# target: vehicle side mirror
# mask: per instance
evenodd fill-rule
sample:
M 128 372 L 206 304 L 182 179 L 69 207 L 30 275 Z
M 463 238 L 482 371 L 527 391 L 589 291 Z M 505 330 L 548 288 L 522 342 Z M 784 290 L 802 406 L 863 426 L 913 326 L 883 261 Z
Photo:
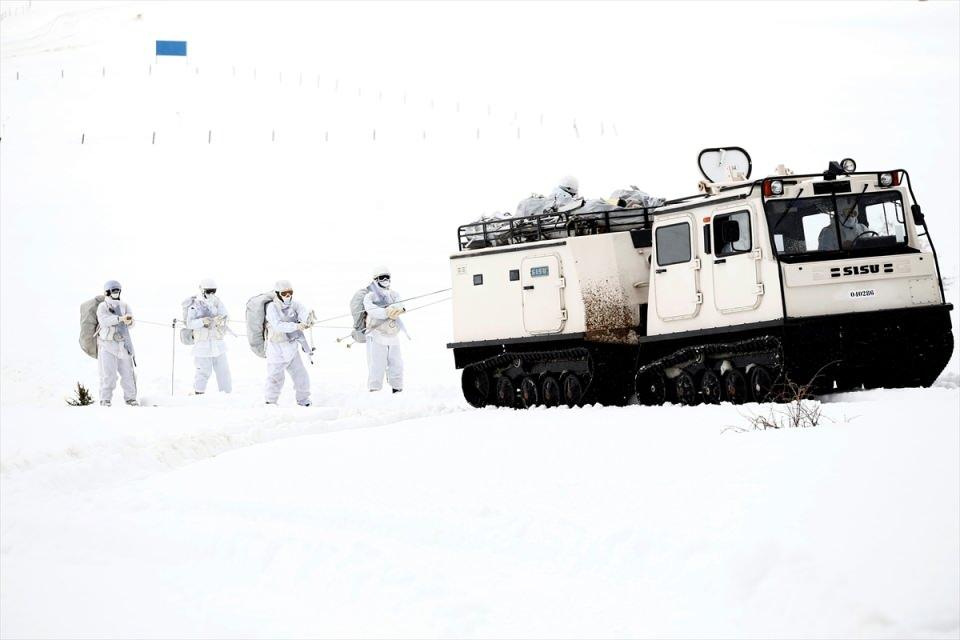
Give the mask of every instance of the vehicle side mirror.
M 721 228 L 721 238 L 723 242 L 732 244 L 738 242 L 740 239 L 740 225 L 734 220 L 728 219 L 723 221 Z
M 918 204 L 914 204 L 910 207 L 915 225 L 923 226 L 925 223 L 924 221 L 925 219 L 920 207 Z

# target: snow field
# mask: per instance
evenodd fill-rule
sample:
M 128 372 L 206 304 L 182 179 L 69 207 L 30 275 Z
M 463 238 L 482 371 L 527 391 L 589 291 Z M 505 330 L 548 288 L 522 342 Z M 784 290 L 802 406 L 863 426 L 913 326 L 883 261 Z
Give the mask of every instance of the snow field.
M 347 322 L 336 318 L 315 331 L 314 408 L 295 408 L 288 383 L 277 409 L 261 405 L 265 366 L 240 339 L 228 338 L 235 393 L 188 397 L 194 372 L 188 348 L 175 344 L 174 395 L 170 396 L 171 320 L 202 277 L 214 276 L 233 319 L 242 320 L 245 301 L 280 278 L 292 279 L 297 297 L 324 318 L 341 314 L 374 264 L 389 264 L 401 295 L 445 289 L 456 226 L 553 187 L 559 175 L 577 174 L 587 196 L 603 196 L 627 183 L 666 197 L 694 192 L 698 149 L 735 142 L 751 151 L 757 176 L 781 162 L 801 172 L 850 155 L 863 167 L 908 168 L 937 244 L 949 300 L 956 305 L 960 229 L 956 209 L 960 52 L 957 4 L 833 4 L 829 21 L 801 5 L 608 3 L 306 4 L 4 2 L 0 18 L 0 637 L 960 637 L 960 368 L 956 355 L 934 388 L 842 394 L 825 399 L 825 424 L 803 431 L 732 433 L 758 405 L 514 411 L 466 407 L 449 351 L 449 303 L 435 304 L 405 318 L 414 340 L 404 342 L 407 388 L 399 395 L 365 393 L 365 353 L 336 343 Z M 133 329 L 143 408 L 67 408 L 62 400 L 79 380 L 97 393 L 96 364 L 77 349 L 77 307 L 110 278 L 119 279 L 140 323 Z M 151 53 L 154 38 L 186 38 L 189 61 L 157 61 Z
M 853 393 L 828 405 L 835 422 L 810 430 L 743 434 L 723 433 L 716 419 L 743 424 L 734 407 L 589 409 L 524 412 L 491 409 L 458 414 L 457 419 L 425 418 L 379 428 L 310 435 L 248 447 L 164 473 L 89 490 L 51 492 L 41 508 L 5 497 L 4 635 L 148 637 L 264 636 L 531 637 L 730 637 L 954 637 L 957 631 L 960 495 L 956 390 Z M 29 603 L 42 599 L 58 603 L 59 616 L 37 616 Z

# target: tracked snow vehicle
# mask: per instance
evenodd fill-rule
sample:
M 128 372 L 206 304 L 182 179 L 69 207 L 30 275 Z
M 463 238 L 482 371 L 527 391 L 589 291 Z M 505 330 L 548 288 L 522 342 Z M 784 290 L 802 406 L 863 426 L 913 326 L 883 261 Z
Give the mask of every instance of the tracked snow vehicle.
M 572 211 L 464 225 L 458 229 L 459 251 L 450 256 L 455 341 L 451 344 L 466 400 L 474 406 L 578 405 L 585 403 L 624 404 L 634 395 L 645 404 L 764 401 L 785 381 L 814 385 L 817 390 L 931 385 L 950 359 L 954 339 L 933 242 L 906 170 L 858 171 L 852 159 L 830 163 L 825 172 L 796 175 L 781 165 L 772 176 L 751 180 L 751 159 L 744 149 L 731 147 L 702 150 L 700 193 L 652 207 L 618 208 L 597 212 Z

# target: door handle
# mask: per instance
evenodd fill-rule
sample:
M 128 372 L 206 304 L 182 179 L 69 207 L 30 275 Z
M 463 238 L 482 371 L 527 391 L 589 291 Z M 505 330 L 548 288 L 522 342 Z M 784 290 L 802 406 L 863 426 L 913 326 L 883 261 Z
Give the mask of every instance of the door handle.
M 721 258 L 714 261 L 714 264 L 722 264 L 726 263 L 726 259 L 725 258 Z
M 528 285 L 523 287 L 524 290 L 532 290 L 534 289 L 534 285 Z
M 659 274 L 660 273 L 664 273 L 668 270 L 665 268 L 660 268 L 656 269 L 655 273 Z

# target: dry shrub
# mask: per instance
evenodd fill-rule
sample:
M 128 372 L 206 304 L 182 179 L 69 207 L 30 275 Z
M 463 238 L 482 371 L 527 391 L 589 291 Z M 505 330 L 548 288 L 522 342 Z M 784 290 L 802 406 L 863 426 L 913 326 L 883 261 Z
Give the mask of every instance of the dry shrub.
M 74 397 L 66 399 L 67 404 L 71 406 L 87 406 L 93 404 L 93 398 L 88 389 L 79 382 L 78 382 L 74 393 Z

